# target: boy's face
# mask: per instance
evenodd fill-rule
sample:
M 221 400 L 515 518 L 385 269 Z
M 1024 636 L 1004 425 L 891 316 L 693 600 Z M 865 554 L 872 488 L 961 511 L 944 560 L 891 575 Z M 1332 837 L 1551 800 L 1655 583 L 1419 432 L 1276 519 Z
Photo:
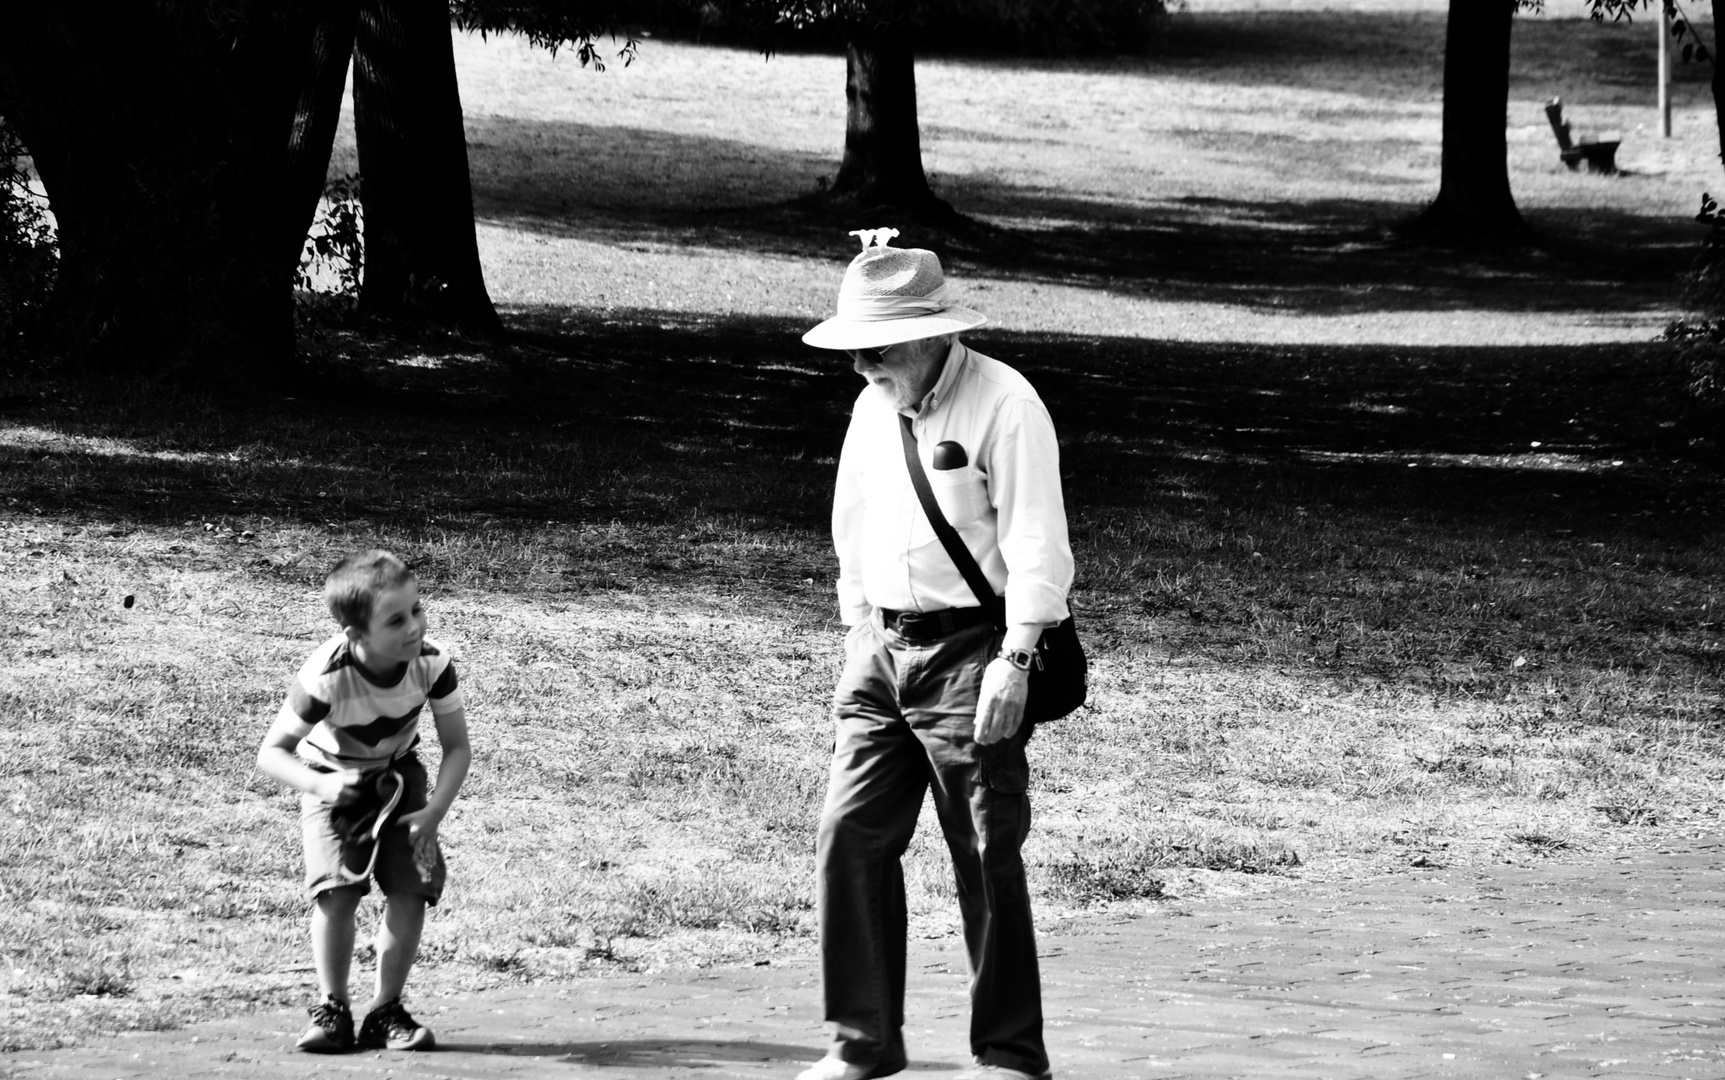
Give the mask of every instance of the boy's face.
M 376 597 L 368 626 L 362 631 L 356 627 L 347 628 L 348 638 L 360 649 L 360 658 L 371 667 L 386 667 L 408 662 L 418 656 L 426 627 L 426 618 L 415 582 L 409 581 L 399 587 L 383 591 Z

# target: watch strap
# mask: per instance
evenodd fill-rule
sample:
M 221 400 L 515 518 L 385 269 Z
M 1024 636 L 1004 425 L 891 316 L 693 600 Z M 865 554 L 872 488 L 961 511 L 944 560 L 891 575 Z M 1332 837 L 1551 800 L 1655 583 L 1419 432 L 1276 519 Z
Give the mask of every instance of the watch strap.
M 1021 648 L 1016 649 L 1003 647 L 997 654 L 996 658 L 1005 660 L 1020 671 L 1030 671 L 1035 655 L 1033 650 Z

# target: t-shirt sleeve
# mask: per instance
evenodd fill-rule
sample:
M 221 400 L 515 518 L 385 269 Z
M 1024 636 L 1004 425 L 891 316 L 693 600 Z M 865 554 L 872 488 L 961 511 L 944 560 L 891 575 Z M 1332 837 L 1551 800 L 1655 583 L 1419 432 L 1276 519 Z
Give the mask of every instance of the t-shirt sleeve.
M 296 678 L 290 687 L 282 709 L 283 714 L 291 712 L 307 725 L 314 725 L 330 714 L 330 704 L 315 697 L 304 685 L 302 679 Z
M 444 668 L 430 688 L 428 696 L 434 715 L 445 715 L 463 707 L 464 702 L 455 665 L 452 659 Z

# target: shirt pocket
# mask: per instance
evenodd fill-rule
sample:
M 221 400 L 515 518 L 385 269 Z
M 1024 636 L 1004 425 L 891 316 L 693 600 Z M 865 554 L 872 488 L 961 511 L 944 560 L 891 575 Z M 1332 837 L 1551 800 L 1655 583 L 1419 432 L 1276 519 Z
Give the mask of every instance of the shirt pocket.
M 990 509 L 986 475 L 973 466 L 965 466 L 957 469 L 930 471 L 926 474 L 934 497 L 947 521 L 960 533 L 981 521 Z M 919 508 L 917 528 L 913 530 L 913 540 L 926 540 L 934 538 L 934 529 Z

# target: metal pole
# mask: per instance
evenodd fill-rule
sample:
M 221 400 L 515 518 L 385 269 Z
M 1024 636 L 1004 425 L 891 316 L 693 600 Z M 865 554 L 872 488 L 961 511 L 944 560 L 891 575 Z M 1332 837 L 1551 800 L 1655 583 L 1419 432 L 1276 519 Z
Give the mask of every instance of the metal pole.
M 1658 36 L 1657 63 L 1658 67 L 1658 102 L 1660 135 L 1666 139 L 1672 136 L 1671 98 L 1670 23 L 1664 0 L 1652 0 L 1659 8 L 1659 16 L 1656 21 Z

